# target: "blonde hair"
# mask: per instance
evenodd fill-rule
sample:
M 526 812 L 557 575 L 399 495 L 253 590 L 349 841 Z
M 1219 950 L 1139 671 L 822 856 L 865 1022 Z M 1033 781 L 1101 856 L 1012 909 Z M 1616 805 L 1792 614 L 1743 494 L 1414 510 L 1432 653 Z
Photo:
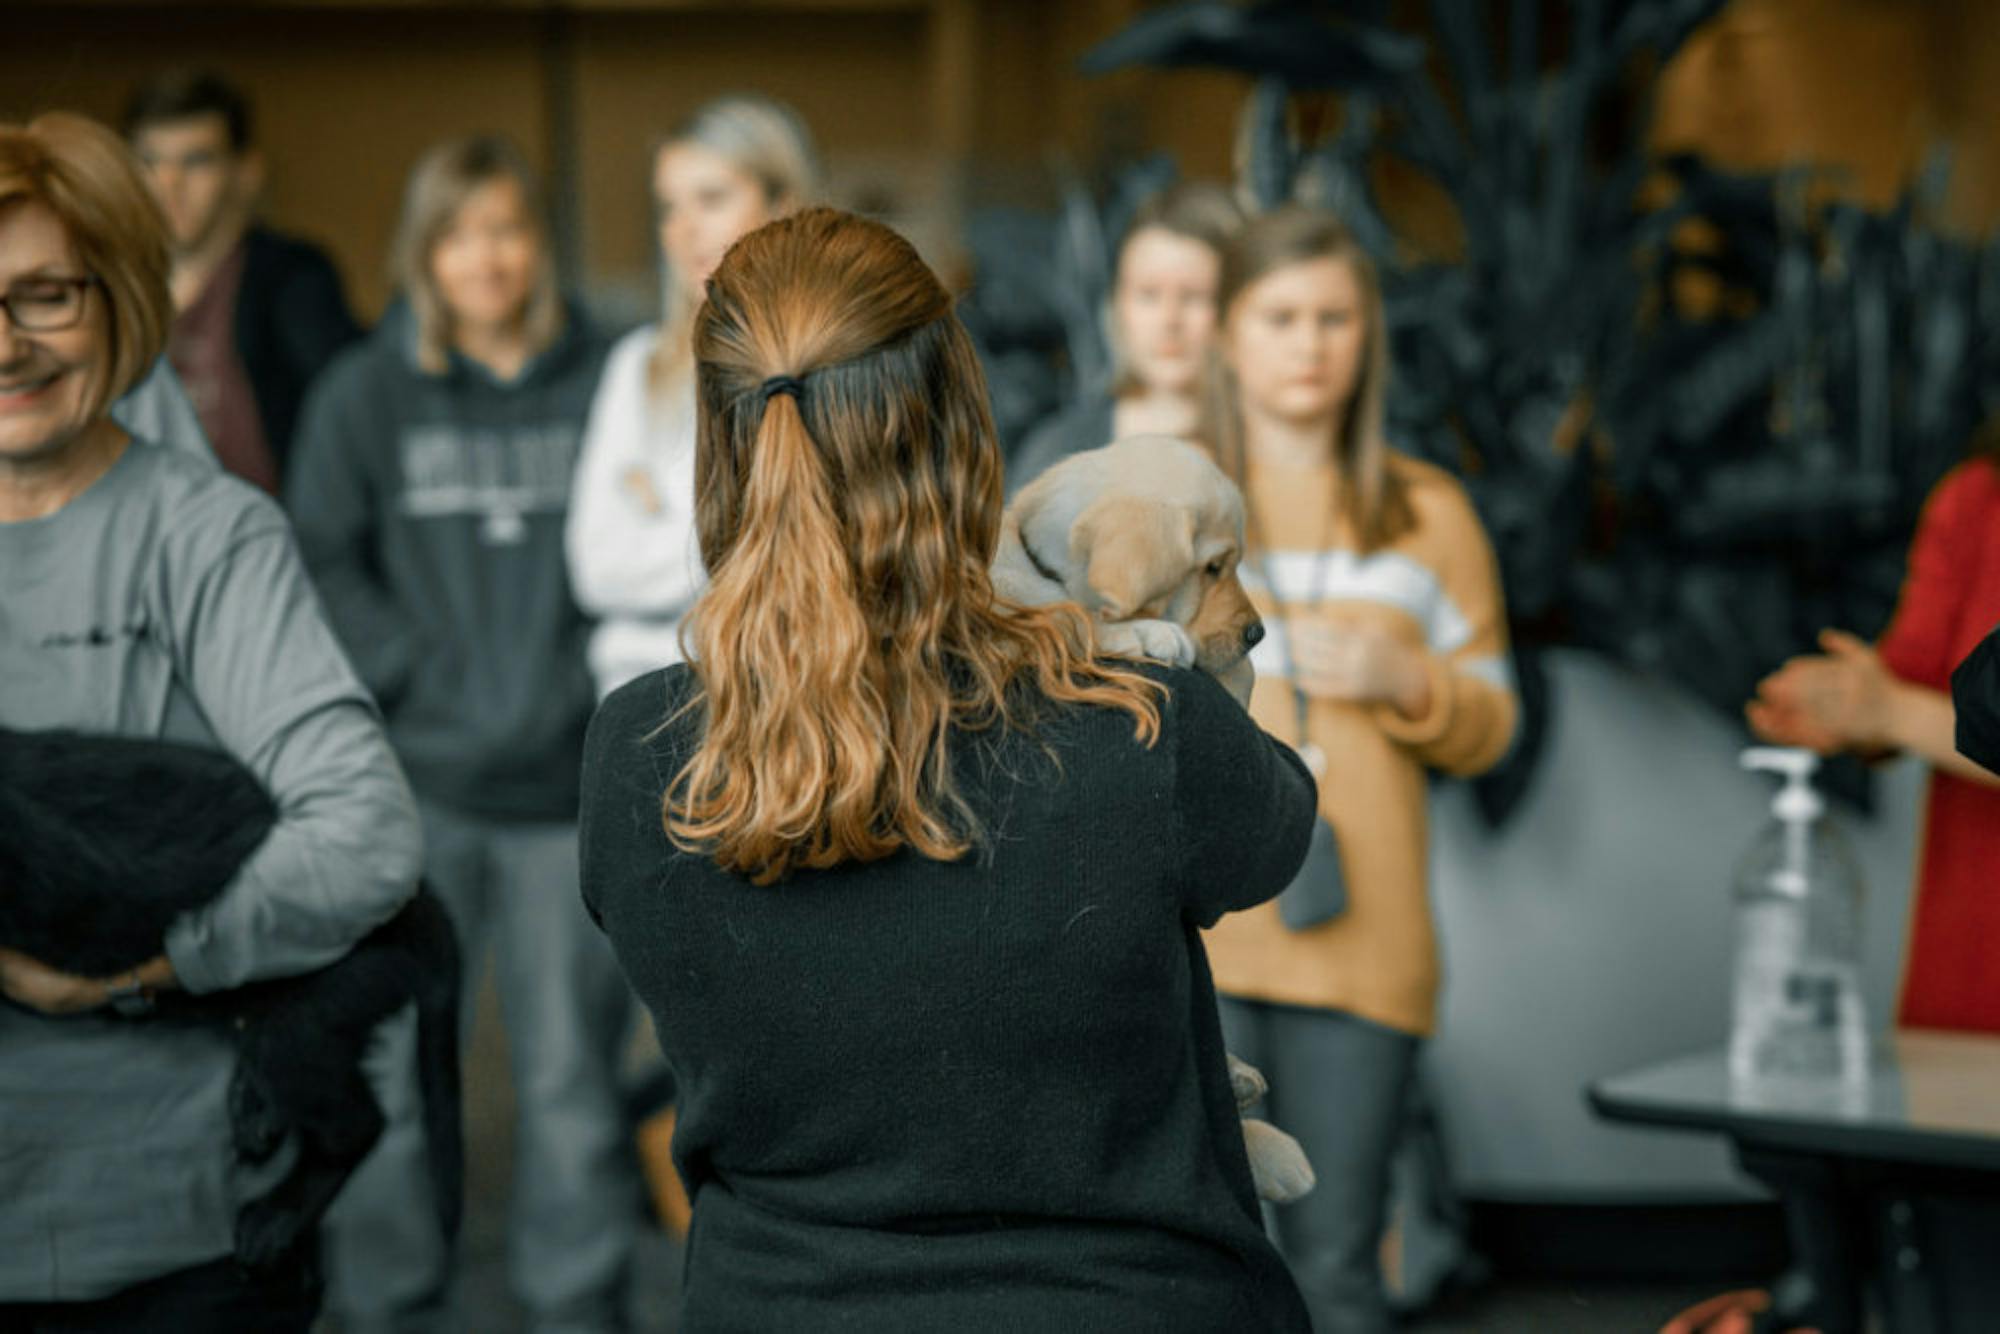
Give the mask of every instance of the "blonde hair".
M 1295 203 L 1250 220 L 1224 253 L 1218 302 L 1225 328 L 1233 307 L 1249 286 L 1282 267 L 1329 258 L 1347 265 L 1361 291 L 1365 337 L 1359 379 L 1329 444 L 1338 472 L 1337 515 L 1349 525 L 1359 549 L 1365 553 L 1388 544 L 1414 526 L 1415 518 L 1402 476 L 1394 470 L 1384 424 L 1390 364 L 1386 321 L 1378 271 L 1368 255 L 1334 213 Z M 1247 472 L 1239 386 L 1217 348 L 1211 352 L 1201 432 L 1234 480 L 1245 486 Z
M 819 188 L 820 167 L 810 131 L 795 111 L 784 103 L 759 94 L 741 93 L 720 97 L 702 105 L 655 144 L 649 161 L 656 164 L 666 149 L 691 144 L 712 152 L 755 181 L 763 189 L 767 206 L 785 203 L 798 207 L 812 202 Z M 695 314 L 703 294 L 686 283 L 662 257 L 662 319 L 659 337 L 648 366 L 648 384 L 657 394 L 692 371 L 691 337 Z
M 532 355 L 549 347 L 561 331 L 564 315 L 549 247 L 549 238 L 535 173 L 511 142 L 499 135 L 477 134 L 445 141 L 429 149 L 411 170 L 392 247 L 392 277 L 407 298 L 416 326 L 416 357 L 420 368 L 431 374 L 445 373 L 454 334 L 450 312 L 432 274 L 432 253 L 468 199 L 481 188 L 499 179 L 511 181 L 518 187 L 525 216 L 536 237 L 540 268 L 525 311 L 523 328 Z
M 59 218 L 82 266 L 97 280 L 104 298 L 110 355 L 106 370 L 90 387 L 92 416 L 101 413 L 145 376 L 162 351 L 175 313 L 169 287 L 170 264 L 165 220 L 126 144 L 109 129 L 75 113 L 51 112 L 24 125 L 0 125 L 0 207 L 27 200 L 40 202 Z
M 1105 325 L 1111 360 L 1111 394 L 1116 399 L 1143 387 L 1130 364 L 1116 321 L 1109 312 L 1122 279 L 1126 249 L 1145 230 L 1158 230 L 1207 246 L 1220 261 L 1243 222 L 1243 215 L 1228 190 L 1211 182 L 1180 182 L 1150 195 L 1138 206 L 1119 243 L 1114 264 L 1112 291 L 1108 296 Z
M 910 244 L 884 225 L 817 207 L 762 227 L 737 243 L 717 269 L 693 331 L 697 370 L 696 529 L 711 581 L 691 615 L 691 662 L 699 687 L 689 709 L 701 719 L 701 742 L 663 797 L 663 822 L 671 841 L 765 885 L 794 870 L 877 860 L 905 847 L 931 859 L 955 860 L 981 838 L 977 819 L 954 786 L 948 743 L 954 730 L 1028 725 L 1034 686 L 1045 699 L 1124 709 L 1147 745 L 1158 736 L 1157 682 L 1086 657 L 1089 625 L 1076 607 L 1023 608 L 997 599 L 987 573 L 1000 533 L 1002 468 L 980 365 L 947 293 Z

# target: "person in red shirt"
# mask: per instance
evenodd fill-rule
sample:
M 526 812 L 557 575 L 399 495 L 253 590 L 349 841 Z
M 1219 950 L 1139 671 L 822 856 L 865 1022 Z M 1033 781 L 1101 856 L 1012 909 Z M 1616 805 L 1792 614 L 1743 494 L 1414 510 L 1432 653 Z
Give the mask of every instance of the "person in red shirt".
M 1761 682 L 1745 713 L 1753 730 L 1766 740 L 1820 751 L 1914 752 L 1932 766 L 1898 1019 L 1903 1026 L 2000 1033 L 2000 973 L 1990 963 L 2000 952 L 2000 902 L 1993 871 L 2000 863 L 2000 778 L 1959 753 L 1955 744 L 1951 672 L 2000 621 L 2000 419 L 1984 427 L 1973 457 L 1943 478 L 1926 503 L 1913 543 L 1903 587 L 1889 628 L 1873 646 L 1839 629 L 1821 633 L 1821 654 L 1794 658 Z

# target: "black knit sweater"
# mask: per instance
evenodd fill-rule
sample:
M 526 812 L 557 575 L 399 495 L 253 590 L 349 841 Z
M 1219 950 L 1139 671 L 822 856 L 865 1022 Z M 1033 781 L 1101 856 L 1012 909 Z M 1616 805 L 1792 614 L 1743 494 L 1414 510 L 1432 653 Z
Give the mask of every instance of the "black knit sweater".
M 1122 711 L 1045 705 L 1035 734 L 967 734 L 953 742 L 957 780 L 988 832 L 980 852 L 949 865 L 908 853 L 759 886 L 673 848 L 662 832 L 660 797 L 699 733 L 692 719 L 647 739 L 694 687 L 686 666 L 639 678 L 603 702 L 587 739 L 581 831 L 583 895 L 653 1017 L 681 1090 L 674 1156 L 694 1202 L 681 1327 L 693 1331 L 1188 1331 L 1307 1330 L 1308 1320 L 1288 1273 L 1263 1233 L 1231 1095 L 1200 926 L 1275 895 L 1302 861 L 1315 809 L 1313 781 L 1291 751 L 1263 734 L 1209 677 L 1157 669 L 1170 690 L 1158 744 L 1142 748 Z

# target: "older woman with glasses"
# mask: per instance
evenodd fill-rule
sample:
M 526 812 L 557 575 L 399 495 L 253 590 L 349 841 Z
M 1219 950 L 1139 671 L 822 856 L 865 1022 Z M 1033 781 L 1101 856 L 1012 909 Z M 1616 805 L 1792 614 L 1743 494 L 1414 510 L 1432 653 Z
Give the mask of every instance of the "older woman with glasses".
M 232 1257 L 237 1209 L 287 1170 L 288 1153 L 254 1165 L 238 1160 L 229 1129 L 233 1047 L 212 1029 L 150 1019 L 151 996 L 164 989 L 213 992 L 328 965 L 399 908 L 415 887 L 420 842 L 412 800 L 369 700 L 324 624 L 280 510 L 267 498 L 185 450 L 138 447 L 108 410 L 157 360 L 171 315 L 163 223 L 124 145 L 107 130 L 76 116 L 49 114 L 25 126 L 0 124 L 0 727 L 178 740 L 225 750 L 260 780 L 280 811 L 269 835 L 214 900 L 174 921 L 152 959 L 116 978 L 70 976 L 17 951 L 0 950 L 0 1328 L 12 1330 L 306 1330 L 319 1306 L 314 1255 L 300 1252 L 274 1267 L 242 1272 Z

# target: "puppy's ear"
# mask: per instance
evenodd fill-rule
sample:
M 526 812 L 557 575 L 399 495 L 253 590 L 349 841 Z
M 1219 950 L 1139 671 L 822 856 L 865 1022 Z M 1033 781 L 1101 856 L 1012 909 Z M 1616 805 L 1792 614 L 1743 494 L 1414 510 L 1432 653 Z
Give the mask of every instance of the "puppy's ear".
M 1059 465 L 1029 483 L 1013 500 L 1008 511 L 1017 527 L 1022 542 L 1043 562 L 1061 562 L 1055 569 L 1065 587 L 1075 583 L 1074 572 L 1067 564 L 1071 552 L 1070 533 L 1079 515 L 1092 501 L 1092 495 L 1080 486 L 1066 484 Z
M 1073 567 L 1080 570 L 1099 616 L 1108 621 L 1126 620 L 1157 599 L 1168 595 L 1186 578 L 1193 565 L 1194 515 L 1184 507 L 1127 495 L 1104 496 L 1084 510 L 1069 531 Z

